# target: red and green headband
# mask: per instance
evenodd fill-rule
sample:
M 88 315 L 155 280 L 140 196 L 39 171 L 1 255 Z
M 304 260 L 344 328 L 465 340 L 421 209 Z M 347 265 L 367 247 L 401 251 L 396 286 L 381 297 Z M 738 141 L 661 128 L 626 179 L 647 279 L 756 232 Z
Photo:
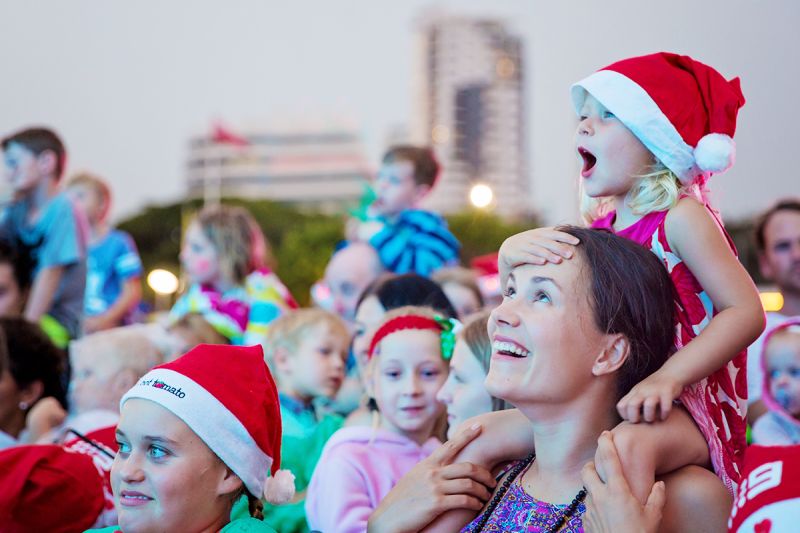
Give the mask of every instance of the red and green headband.
M 455 341 L 455 335 L 460 328 L 460 323 L 455 319 L 442 317 L 438 315 L 432 318 L 427 316 L 417 315 L 403 315 L 391 319 L 380 326 L 373 336 L 368 353 L 368 359 L 372 358 L 378 345 L 384 338 L 393 333 L 404 330 L 431 330 L 439 333 L 440 339 L 442 358 L 447 361 L 452 357 Z

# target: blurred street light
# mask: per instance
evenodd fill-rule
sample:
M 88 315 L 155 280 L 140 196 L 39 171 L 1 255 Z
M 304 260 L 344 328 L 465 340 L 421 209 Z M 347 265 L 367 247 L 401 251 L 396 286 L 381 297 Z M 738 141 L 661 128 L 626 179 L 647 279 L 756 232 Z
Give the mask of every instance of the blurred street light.
M 482 184 L 475 184 L 470 191 L 469 198 L 472 205 L 478 208 L 486 208 L 491 204 L 494 198 L 494 194 L 492 190 L 488 185 Z
M 782 294 L 779 292 L 763 292 L 759 294 L 763 307 L 766 312 L 777 312 L 781 310 L 784 304 L 784 300 Z
M 148 274 L 147 279 L 148 286 L 157 294 L 162 295 L 172 295 L 177 291 L 179 286 L 178 279 L 173 273 L 163 269 L 154 269 Z

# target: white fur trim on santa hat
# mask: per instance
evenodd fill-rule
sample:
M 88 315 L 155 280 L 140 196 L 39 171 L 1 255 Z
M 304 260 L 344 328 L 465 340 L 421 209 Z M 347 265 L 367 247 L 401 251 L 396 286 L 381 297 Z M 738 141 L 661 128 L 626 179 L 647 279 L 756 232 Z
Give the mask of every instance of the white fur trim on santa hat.
M 576 113 L 580 114 L 587 92 L 593 96 L 606 108 L 610 111 L 640 140 L 651 153 L 668 168 L 685 184 L 691 183 L 702 171 L 696 166 L 693 148 L 685 142 L 678 131 L 647 92 L 631 79 L 617 72 L 609 70 L 601 70 L 574 84 L 571 89 L 571 95 Z
M 183 374 L 164 368 L 157 368 L 150 371 L 133 386 L 120 400 L 120 410 L 127 400 L 134 398 L 150 400 L 167 409 L 185 422 L 228 467 L 240 478 L 252 495 L 259 496 L 263 493 L 265 480 L 273 462 L 272 458 L 264 453 L 238 418 L 223 404 L 204 388 Z
M 295 494 L 295 476 L 288 470 L 281 469 L 276 472 L 274 476 L 267 478 L 264 488 L 264 499 L 269 503 L 273 505 L 281 505 L 290 502 Z
M 715 133 L 710 133 L 701 138 L 694 151 L 697 167 L 704 171 L 714 173 L 721 173 L 733 166 L 735 159 L 735 155 L 736 149 L 734 140 L 729 136 L 725 134 Z

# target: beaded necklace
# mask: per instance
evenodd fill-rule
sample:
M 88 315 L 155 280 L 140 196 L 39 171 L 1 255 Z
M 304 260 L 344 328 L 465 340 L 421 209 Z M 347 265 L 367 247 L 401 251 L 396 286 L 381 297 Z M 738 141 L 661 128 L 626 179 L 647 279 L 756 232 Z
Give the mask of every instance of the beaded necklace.
M 511 484 L 519 475 L 522 471 L 532 464 L 535 459 L 535 453 L 531 453 L 511 470 L 501 486 L 489 504 L 481 519 L 474 530 L 475 533 L 481 533 L 487 523 L 506 494 Z M 557 533 L 566 523 L 568 519 L 574 515 L 580 505 L 585 499 L 587 495 L 587 490 L 583 486 L 571 502 L 566 508 L 557 521 L 548 529 L 546 533 Z M 527 525 L 530 520 L 530 515 L 525 526 L 527 529 Z

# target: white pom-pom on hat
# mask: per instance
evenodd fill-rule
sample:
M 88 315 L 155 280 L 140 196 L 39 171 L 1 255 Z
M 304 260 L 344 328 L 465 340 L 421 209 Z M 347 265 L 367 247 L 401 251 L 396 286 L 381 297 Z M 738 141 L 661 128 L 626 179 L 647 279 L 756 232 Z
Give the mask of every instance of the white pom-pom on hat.
M 291 501 L 295 494 L 295 476 L 288 470 L 277 470 L 274 475 L 266 479 L 264 486 L 264 499 L 269 503 L 275 505 L 279 505 L 287 503 Z
M 702 137 L 697 144 L 694 150 L 694 155 L 697 167 L 705 172 L 718 173 L 723 172 L 731 167 L 735 161 L 735 142 L 729 135 L 718 133 L 711 133 Z

